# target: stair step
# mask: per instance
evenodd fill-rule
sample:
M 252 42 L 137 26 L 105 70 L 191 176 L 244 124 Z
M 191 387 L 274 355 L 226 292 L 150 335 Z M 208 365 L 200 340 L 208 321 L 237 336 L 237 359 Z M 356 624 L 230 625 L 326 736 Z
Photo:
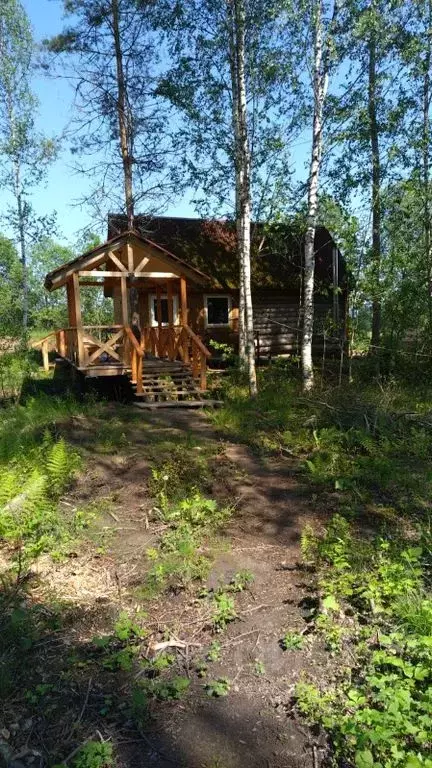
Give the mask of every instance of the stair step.
M 193 400 L 188 401 L 176 401 L 154 402 L 134 402 L 135 407 L 145 410 L 156 410 L 164 408 L 192 408 L 215 407 L 223 406 L 223 401 L 213 400 Z
M 135 397 L 147 397 L 151 395 L 158 396 L 165 395 L 171 398 L 178 396 L 190 395 L 194 395 L 196 397 L 200 395 L 198 391 L 185 390 L 173 391 L 158 391 L 148 390 L 147 392 L 135 393 Z
M 170 379 L 176 381 L 181 381 L 187 379 L 193 378 L 191 375 L 187 374 L 174 374 L 170 376 L 169 376 L 168 380 Z M 151 381 L 149 382 L 155 381 L 159 381 L 166 377 L 159 376 L 155 376 L 143 375 L 143 378 L 142 376 L 143 381 Z

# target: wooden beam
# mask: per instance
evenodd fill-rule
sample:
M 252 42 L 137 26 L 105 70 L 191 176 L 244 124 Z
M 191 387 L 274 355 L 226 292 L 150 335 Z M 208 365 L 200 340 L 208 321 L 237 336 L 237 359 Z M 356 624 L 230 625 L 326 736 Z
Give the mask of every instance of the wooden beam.
M 110 251 L 108 255 L 108 259 L 110 260 L 119 268 L 120 272 L 126 272 L 128 271 L 126 267 L 116 255 L 111 251 Z
M 86 271 L 88 270 L 81 270 L 77 273 L 79 277 L 107 277 L 111 278 L 116 277 L 121 277 L 125 274 L 140 278 L 176 279 L 178 279 L 178 274 L 167 272 L 140 272 L 134 271 L 129 273 L 116 271 L 94 270 Z
M 42 352 L 43 366 L 45 372 L 49 372 L 49 366 L 48 345 L 48 341 L 44 341 L 41 348 Z
M 145 256 L 143 258 L 138 265 L 135 270 L 135 272 L 141 272 L 146 265 L 149 261 L 150 260 L 149 257 Z
M 157 286 L 156 292 L 157 298 L 157 319 L 158 327 L 161 328 L 162 324 L 162 310 L 161 291 L 161 287 Z
M 73 282 L 71 277 L 68 281 L 66 286 L 67 290 L 68 319 L 70 327 L 76 327 L 75 305 L 73 289 Z
M 100 264 L 105 263 L 108 257 L 108 254 L 120 248 L 122 244 L 120 243 L 117 245 L 111 246 L 107 250 L 107 246 L 103 245 L 85 258 L 82 258 L 82 269 L 92 267 L 96 268 Z M 54 271 L 56 273 L 51 284 L 46 286 L 50 291 L 60 287 L 66 283 L 72 276 L 76 272 L 80 259 L 77 259 L 69 265 L 65 265 L 65 267 Z
M 77 336 L 78 356 L 78 364 L 81 366 L 87 364 L 85 347 L 83 337 L 83 329 L 81 309 L 80 292 L 79 279 L 77 273 L 72 274 L 72 288 L 75 322 Z
M 171 328 L 174 323 L 174 311 L 173 300 L 172 283 L 168 280 L 166 288 L 167 292 L 168 312 L 168 323 Z
M 180 290 L 181 312 L 181 325 L 187 325 L 187 319 L 188 321 L 187 312 L 187 289 L 186 280 L 183 274 L 180 278 Z
M 127 256 L 128 272 L 133 274 L 134 270 L 134 254 L 132 246 L 129 242 L 127 243 L 126 244 L 126 252 Z
M 104 281 L 79 280 L 79 285 L 82 287 L 94 287 L 92 286 L 99 287 L 104 287 L 105 285 Z
M 125 327 L 129 324 L 129 311 L 128 296 L 126 275 L 121 275 L 121 300 L 122 322 Z

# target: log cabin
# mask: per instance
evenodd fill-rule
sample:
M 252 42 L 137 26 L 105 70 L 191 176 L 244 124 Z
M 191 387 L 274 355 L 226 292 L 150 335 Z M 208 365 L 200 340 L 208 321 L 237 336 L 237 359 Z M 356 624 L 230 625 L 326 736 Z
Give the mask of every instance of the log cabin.
M 136 217 L 134 230 L 128 230 L 126 218 L 120 215 L 109 215 L 107 241 L 45 275 L 45 286 L 48 292 L 66 287 L 69 326 L 55 331 L 38 342 L 47 368 L 49 348 L 85 377 L 129 376 L 138 398 L 153 404 L 200 404 L 206 387 L 207 368 L 214 342 L 228 344 L 235 350 L 238 346 L 239 296 L 235 230 L 231 222 L 161 217 Z M 270 233 L 262 226 L 254 224 L 252 232 L 252 282 L 257 356 L 263 358 L 298 352 L 301 323 L 301 290 L 303 237 L 284 226 Z M 320 336 L 318 324 L 329 321 L 340 334 L 346 310 L 345 266 L 342 256 L 329 232 L 321 227 L 316 232 L 316 341 Z M 108 326 L 88 326 L 82 314 L 80 286 L 91 286 L 113 300 L 112 324 Z
M 188 287 L 188 323 L 212 351 L 212 359 L 217 359 L 219 351 L 211 346 L 213 341 L 226 344 L 238 351 L 239 281 L 235 228 L 232 222 L 189 218 L 137 216 L 134 221 L 137 231 L 174 253 L 190 266 L 197 268 L 208 276 L 205 286 L 192 282 Z M 280 355 L 299 354 L 302 316 L 301 302 L 304 244 L 304 233 L 301 228 L 282 224 L 268 229 L 254 222 L 251 233 L 252 253 L 252 292 L 255 338 L 257 357 L 263 360 Z M 327 228 L 317 227 L 315 241 L 315 328 L 314 347 L 321 348 L 324 328 L 331 344 L 339 346 L 339 340 L 344 338 L 347 307 L 347 276 L 344 258 Z M 143 288 L 142 303 L 142 319 L 145 325 L 157 324 L 155 295 Z M 127 216 L 111 214 L 108 218 L 108 238 L 127 230 Z M 165 291 L 162 298 L 162 310 L 165 323 L 167 317 L 167 296 Z M 175 303 L 174 312 L 178 313 L 178 298 L 174 298 Z

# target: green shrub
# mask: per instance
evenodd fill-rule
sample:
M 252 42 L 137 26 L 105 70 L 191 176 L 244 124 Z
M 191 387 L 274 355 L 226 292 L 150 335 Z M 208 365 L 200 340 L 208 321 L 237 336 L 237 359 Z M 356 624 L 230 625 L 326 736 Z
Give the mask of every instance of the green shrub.
M 35 358 L 33 354 L 24 349 L 18 349 L 17 351 L 0 353 L 0 399 L 15 399 L 19 398 L 25 380 L 35 374 L 38 368 Z
M 73 517 L 67 523 L 57 507 L 57 499 L 69 484 L 80 465 L 79 455 L 61 439 L 56 441 L 46 430 L 41 446 L 31 448 L 26 455 L 4 463 L 5 469 L 0 478 L 0 537 L 18 546 L 21 556 L 33 557 L 44 551 L 57 547 L 67 534 L 68 525 L 73 527 Z
M 383 768 L 432 767 L 432 762 L 429 757 L 432 738 L 432 600 L 427 590 L 426 568 L 427 564 L 423 533 L 407 542 L 403 538 L 361 537 L 341 516 L 335 516 L 322 536 L 307 548 L 309 563 L 313 552 L 318 575 L 322 610 L 315 622 L 317 630 L 324 635 L 329 651 L 338 652 L 348 643 L 353 664 L 348 674 L 342 674 L 336 688 L 325 691 L 305 682 L 298 685 L 296 693 L 299 711 L 311 722 L 319 722 L 330 732 L 337 756 L 345 758 L 358 768 L 377 766 Z M 347 612 L 352 617 L 348 623 L 343 621 Z
M 81 748 L 73 761 L 73 768 L 110 768 L 114 767 L 113 748 L 112 744 L 108 742 L 90 741 Z

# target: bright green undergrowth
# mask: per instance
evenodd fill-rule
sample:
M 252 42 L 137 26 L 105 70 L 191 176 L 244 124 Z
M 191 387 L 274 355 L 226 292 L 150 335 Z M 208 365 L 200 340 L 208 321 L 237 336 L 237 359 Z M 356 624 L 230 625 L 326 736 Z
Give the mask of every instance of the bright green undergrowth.
M 237 373 L 224 379 L 225 406 L 212 414 L 213 422 L 226 434 L 248 443 L 261 454 L 279 454 L 296 462 L 308 484 L 322 490 L 337 492 L 352 513 L 372 503 L 376 513 L 386 517 L 395 517 L 398 513 L 423 515 L 428 510 L 432 496 L 432 472 L 429 465 L 432 455 L 432 420 L 429 416 L 432 406 L 432 388 L 410 389 L 392 382 L 361 387 L 357 384 L 337 387 L 330 391 L 318 391 L 307 397 L 302 394 L 297 380 L 283 364 L 274 364 L 260 372 L 259 393 L 255 401 L 248 398 L 247 389 Z
M 205 497 L 196 489 L 193 495 L 177 502 L 168 502 L 160 508 L 160 518 L 170 525 L 162 535 L 158 547 L 152 547 L 146 551 L 151 564 L 145 587 L 148 595 L 157 594 L 161 589 L 172 588 L 184 588 L 192 582 L 204 580 L 208 574 L 212 563 L 212 554 L 215 544 L 215 536 L 223 524 L 229 517 L 232 511 L 227 507 L 220 507 L 215 500 Z
M 432 726 L 432 596 L 428 579 L 432 555 L 430 529 L 423 525 L 411 531 L 409 536 L 391 534 L 376 536 L 362 534 L 342 517 L 336 514 L 320 538 L 307 529 L 303 538 L 303 553 L 308 564 L 316 567 L 321 607 L 314 624 L 333 654 L 340 654 L 344 662 L 335 684 L 322 689 L 305 680 L 296 687 L 298 708 L 311 723 L 320 722 L 331 735 L 337 757 L 343 758 L 359 768 L 431 768 Z
M 0 539 L 12 545 L 21 566 L 44 551 L 60 555 L 67 544 L 73 542 L 87 525 L 92 515 L 91 509 L 80 509 L 70 512 L 70 506 L 62 506 L 61 497 L 71 484 L 81 465 L 80 454 L 59 434 L 59 425 L 72 416 L 85 413 L 90 406 L 80 404 L 71 399 L 40 398 L 29 400 L 26 405 L 17 405 L 5 409 L 1 412 L 2 420 L 0 426 Z
M 432 768 L 432 596 L 430 591 L 432 472 L 432 386 L 411 387 L 394 381 L 347 384 L 328 391 L 319 387 L 310 395 L 304 396 L 289 364 L 278 363 L 259 372 L 259 397 L 250 401 L 244 381 L 235 373 L 224 378 L 225 405 L 212 416 L 214 422 L 225 434 L 248 443 L 260 456 L 279 455 L 288 461 L 319 509 L 330 508 L 340 510 L 321 537 L 308 528 L 304 531 L 302 544 L 305 563 L 316 571 L 320 603 L 313 625 L 329 654 L 335 657 L 336 683 L 322 682 L 322 688 L 307 678 L 297 686 L 297 706 L 311 724 L 320 723 L 330 735 L 337 764 L 366 768 Z M 282 648 L 294 649 L 301 640 L 289 632 L 281 641 Z
M 205 580 L 212 564 L 212 552 L 215 546 L 218 533 L 232 513 L 231 507 L 219 503 L 205 494 L 212 482 L 212 472 L 209 461 L 217 454 L 214 446 L 204 447 L 188 439 L 189 445 L 174 445 L 160 454 L 154 464 L 149 482 L 149 490 L 157 505 L 154 511 L 161 522 L 167 524 L 167 529 L 162 533 L 158 546 L 147 549 L 147 555 L 151 564 L 144 589 L 144 594 L 153 595 L 168 587 L 176 589 L 184 588 L 192 582 Z

